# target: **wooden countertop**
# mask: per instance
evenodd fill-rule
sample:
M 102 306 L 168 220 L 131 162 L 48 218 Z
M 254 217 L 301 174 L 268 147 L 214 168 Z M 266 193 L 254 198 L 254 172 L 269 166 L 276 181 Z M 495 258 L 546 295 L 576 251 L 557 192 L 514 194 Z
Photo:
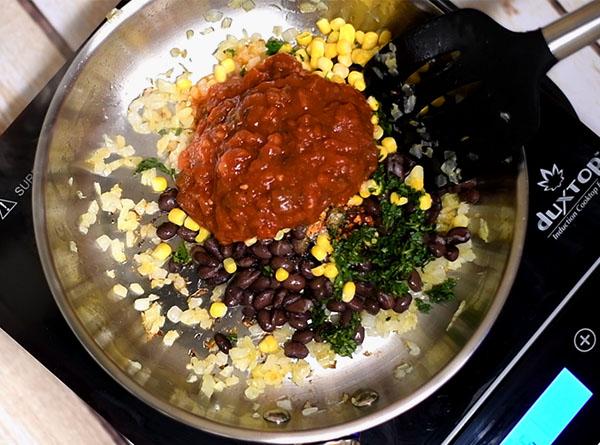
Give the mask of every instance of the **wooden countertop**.
M 1 134 L 116 4 L 118 0 L 2 0 L 3 18 L 0 22 L 0 64 L 2 71 L 0 78 L 0 132 Z M 79 443 L 94 444 L 124 443 L 120 436 L 69 389 L 5 333 L 0 328 L 0 358 L 4 359 L 0 371 L 0 444 L 14 444 Z M 570 99 L 582 120 L 600 135 L 600 51 L 596 48 L 588 47 L 552 69 L 550 75 Z M 486 12 L 510 29 L 525 30 L 541 26 L 587 2 L 582 0 L 454 0 L 459 6 L 478 8 Z

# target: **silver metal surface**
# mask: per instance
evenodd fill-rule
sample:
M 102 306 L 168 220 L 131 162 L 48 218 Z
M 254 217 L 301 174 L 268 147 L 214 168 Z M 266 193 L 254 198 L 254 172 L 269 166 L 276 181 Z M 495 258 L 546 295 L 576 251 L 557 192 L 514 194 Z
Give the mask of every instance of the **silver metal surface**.
M 79 339 L 103 368 L 128 390 L 161 412 L 195 427 L 221 435 L 255 441 L 293 443 L 333 439 L 380 424 L 416 405 L 437 389 L 463 365 L 487 333 L 503 305 L 517 269 L 524 238 L 527 209 L 527 179 L 523 168 L 517 177 L 499 178 L 497 188 L 484 191 L 482 202 L 473 208 L 474 214 L 489 221 L 490 243 L 474 239 L 476 261 L 461 268 L 457 302 L 436 308 L 428 315 L 421 314 L 418 329 L 402 337 L 414 341 L 422 349 L 419 357 L 411 356 L 399 337 L 368 339 L 363 347 L 372 354 L 339 360 L 336 369 L 317 369 L 309 382 L 301 386 L 290 384 L 266 392 L 260 400 L 262 413 L 276 408 L 275 401 L 284 394 L 292 400 L 291 420 L 279 425 L 251 415 L 253 403 L 243 397 L 244 382 L 208 400 L 199 393 L 199 383 L 186 383 L 187 349 L 198 342 L 191 328 L 169 349 L 159 341 L 147 341 L 130 297 L 116 302 L 106 296 L 114 283 L 104 272 L 114 268 L 119 282 L 141 281 L 133 274 L 131 262 L 117 267 L 108 254 L 100 254 L 93 240 L 101 234 L 119 236 L 109 218 L 103 217 L 84 237 L 77 229 L 78 216 L 86 210 L 89 201 L 76 198 L 75 189 L 93 196 L 93 182 L 99 182 L 104 190 L 116 180 L 133 200 L 148 194 L 128 170 L 117 171 L 113 178 L 96 177 L 85 168 L 83 161 L 97 148 L 103 135 L 123 134 L 142 156 L 153 155 L 156 136 L 134 134 L 124 116 L 128 105 L 148 83 L 148 79 L 179 65 L 169 54 L 171 47 L 186 48 L 192 61 L 184 64 L 199 77 L 210 72 L 213 62 L 211 53 L 226 33 L 240 35 L 243 29 L 268 36 L 273 26 L 311 28 L 319 14 L 298 14 L 299 1 L 284 1 L 275 7 L 272 1 L 256 1 L 256 8 L 249 12 L 227 8 L 228 0 L 133 0 L 98 31 L 76 57 L 53 99 L 41 133 L 34 169 L 33 205 L 36 237 L 45 274 L 59 307 Z M 398 32 L 422 19 L 429 4 L 391 1 L 329 1 L 328 18 L 340 15 L 366 30 L 387 26 Z M 359 409 L 350 403 L 337 403 L 343 395 L 369 389 L 380 395 L 373 405 Z M 233 26 L 225 32 L 213 24 L 205 24 L 204 13 L 213 7 L 233 18 Z M 198 40 L 186 40 L 187 29 L 199 30 L 212 25 L 216 31 Z M 396 366 L 406 361 L 415 370 L 400 381 L 392 376 Z M 301 413 L 306 400 L 323 411 L 306 417 Z M 467 305 L 448 330 L 448 324 L 462 299 Z M 79 253 L 70 252 L 69 241 L 76 241 Z M 67 185 L 71 176 L 75 186 Z
M 552 54 L 559 60 L 564 58 L 584 47 L 600 39 L 600 0 L 593 0 L 580 8 L 564 16 L 552 23 L 542 28 L 542 33 Z

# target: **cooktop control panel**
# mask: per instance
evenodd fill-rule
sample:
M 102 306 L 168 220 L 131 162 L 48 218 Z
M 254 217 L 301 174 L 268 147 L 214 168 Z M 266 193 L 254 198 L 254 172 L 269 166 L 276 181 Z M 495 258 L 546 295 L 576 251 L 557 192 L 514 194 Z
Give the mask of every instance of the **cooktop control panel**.
M 488 389 L 489 397 L 481 397 L 482 403 L 466 426 L 450 443 L 460 444 L 469 443 L 476 437 L 479 443 L 509 445 L 577 444 L 582 445 L 600 443 L 600 381 L 598 377 L 600 373 L 600 321 L 597 310 L 600 293 L 600 274 L 596 272 L 584 283 L 563 306 L 556 309 L 554 318 L 550 317 L 528 344 L 513 360 L 514 366 L 507 368 L 504 378 L 496 380 Z

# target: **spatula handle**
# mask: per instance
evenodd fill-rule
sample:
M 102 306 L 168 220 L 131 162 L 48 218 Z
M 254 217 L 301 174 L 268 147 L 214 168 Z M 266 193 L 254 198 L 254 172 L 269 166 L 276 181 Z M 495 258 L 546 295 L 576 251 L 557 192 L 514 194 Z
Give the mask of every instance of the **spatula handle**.
M 542 33 L 552 54 L 559 60 L 564 58 L 595 41 L 600 38 L 600 0 L 592 0 L 591 2 L 573 12 L 542 28 Z

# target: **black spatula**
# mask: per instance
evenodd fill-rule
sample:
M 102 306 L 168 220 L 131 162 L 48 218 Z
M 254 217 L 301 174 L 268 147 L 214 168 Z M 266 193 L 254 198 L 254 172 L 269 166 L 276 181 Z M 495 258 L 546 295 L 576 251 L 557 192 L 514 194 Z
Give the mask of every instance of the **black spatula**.
M 383 113 L 389 120 L 387 127 L 397 133 L 410 122 L 413 126 L 420 120 L 445 149 L 461 150 L 476 158 L 484 153 L 488 158 L 503 159 L 535 133 L 538 126 L 539 81 L 556 62 L 600 38 L 600 0 L 594 0 L 582 8 L 541 29 L 523 33 L 509 31 L 483 13 L 469 9 L 458 10 L 438 17 L 395 39 L 370 61 L 365 70 L 368 92 L 380 100 Z

